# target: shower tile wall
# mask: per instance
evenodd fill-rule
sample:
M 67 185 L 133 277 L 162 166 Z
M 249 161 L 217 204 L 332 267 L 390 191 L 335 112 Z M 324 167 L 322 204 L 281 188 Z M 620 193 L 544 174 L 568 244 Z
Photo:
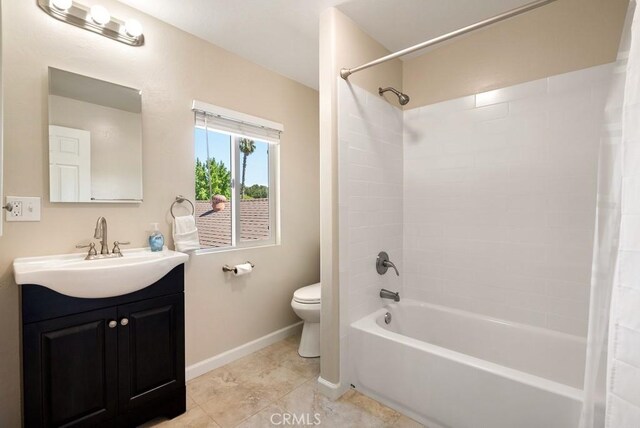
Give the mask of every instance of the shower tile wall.
M 379 297 L 380 288 L 400 290 L 402 282 L 391 269 L 383 277 L 376 272 L 375 265 L 377 254 L 381 251 L 387 251 L 402 273 L 403 209 L 402 205 L 403 117 L 401 110 L 381 97 L 338 79 L 339 91 L 339 155 L 340 267 L 342 336 L 346 335 L 348 323 L 380 308 L 384 303 Z
M 596 199 L 597 159 L 603 112 L 612 67 L 605 65 L 410 110 L 404 112 L 404 292 L 409 297 L 573 334 L 586 335 Z

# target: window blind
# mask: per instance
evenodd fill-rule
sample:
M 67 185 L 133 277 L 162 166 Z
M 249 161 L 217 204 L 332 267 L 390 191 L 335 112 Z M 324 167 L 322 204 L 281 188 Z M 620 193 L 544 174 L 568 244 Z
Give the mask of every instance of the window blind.
M 207 128 L 217 130 L 251 138 L 275 144 L 279 144 L 280 140 L 280 136 L 284 129 L 281 124 L 253 116 L 212 105 L 196 101 L 192 104 L 195 115 L 196 126 L 204 128 L 206 123 Z

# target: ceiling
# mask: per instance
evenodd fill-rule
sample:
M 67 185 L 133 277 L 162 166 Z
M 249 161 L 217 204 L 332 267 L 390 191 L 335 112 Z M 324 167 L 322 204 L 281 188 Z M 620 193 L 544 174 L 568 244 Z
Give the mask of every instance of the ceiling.
M 318 89 L 318 60 L 319 18 L 321 11 L 330 6 L 335 6 L 352 19 L 366 32 L 391 51 L 396 51 L 525 4 L 531 0 L 291 0 L 183 0 L 178 3 L 174 0 L 118 0 L 126 4 L 219 46 L 251 61 L 313 88 Z M 345 64 L 347 68 L 360 64 Z

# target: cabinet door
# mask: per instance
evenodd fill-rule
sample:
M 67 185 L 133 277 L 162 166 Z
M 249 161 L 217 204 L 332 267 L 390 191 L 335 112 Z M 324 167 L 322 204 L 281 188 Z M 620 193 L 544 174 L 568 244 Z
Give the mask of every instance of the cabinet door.
M 117 329 L 111 321 L 115 321 L 117 316 L 117 308 L 109 308 L 25 325 L 23 331 L 24 355 L 24 413 L 25 427 L 100 426 L 108 420 L 115 420 L 117 409 Z
M 185 387 L 184 342 L 184 296 L 183 293 L 147 300 L 118 307 L 118 317 L 119 323 L 118 336 L 119 370 L 119 394 L 120 412 L 127 411 L 144 406 L 157 399 L 165 398 L 176 390 Z

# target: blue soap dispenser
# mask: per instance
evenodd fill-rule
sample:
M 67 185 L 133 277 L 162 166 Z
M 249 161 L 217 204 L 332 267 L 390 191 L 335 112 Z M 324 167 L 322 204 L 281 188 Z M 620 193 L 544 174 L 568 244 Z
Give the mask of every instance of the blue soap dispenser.
M 148 239 L 149 245 L 152 252 L 162 251 L 164 244 L 164 238 L 163 234 L 159 230 L 158 223 L 151 223 L 151 231 Z

